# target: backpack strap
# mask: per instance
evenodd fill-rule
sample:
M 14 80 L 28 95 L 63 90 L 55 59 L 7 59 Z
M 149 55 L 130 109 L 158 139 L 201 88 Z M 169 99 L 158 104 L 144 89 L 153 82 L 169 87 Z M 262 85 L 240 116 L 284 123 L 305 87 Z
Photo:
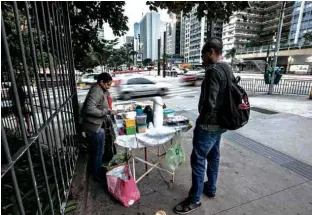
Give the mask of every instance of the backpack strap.
M 226 70 L 225 65 L 222 63 L 218 63 L 216 64 L 217 68 L 215 68 L 219 71 L 221 71 L 217 69 L 220 68 L 223 70 L 223 71 L 227 80 L 228 86 L 229 88 L 232 81 L 231 77 L 230 76 Z

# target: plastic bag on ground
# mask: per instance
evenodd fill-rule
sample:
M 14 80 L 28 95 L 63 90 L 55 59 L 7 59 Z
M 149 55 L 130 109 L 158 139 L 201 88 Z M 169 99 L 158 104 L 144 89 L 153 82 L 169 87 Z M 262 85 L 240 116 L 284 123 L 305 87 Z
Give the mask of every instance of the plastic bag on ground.
M 126 207 L 133 205 L 136 201 L 140 199 L 140 193 L 134 180 L 134 179 L 131 174 L 130 171 L 128 164 L 124 164 L 113 168 L 106 173 L 107 179 L 108 191 L 118 200 Z
M 185 162 L 185 152 L 182 143 L 181 135 L 182 134 L 178 133 L 175 138 L 172 146 L 167 152 L 165 156 L 165 165 L 168 170 L 174 172 L 179 166 L 180 165 Z
M 108 168 L 110 168 L 118 165 L 125 164 L 127 161 L 127 155 L 124 153 L 118 152 L 120 153 L 115 154 L 108 164 Z

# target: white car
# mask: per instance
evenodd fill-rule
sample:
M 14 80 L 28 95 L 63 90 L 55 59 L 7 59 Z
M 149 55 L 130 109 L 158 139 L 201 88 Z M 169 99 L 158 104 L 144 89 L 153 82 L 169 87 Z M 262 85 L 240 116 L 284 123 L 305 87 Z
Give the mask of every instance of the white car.
M 118 95 L 118 97 L 124 100 L 128 100 L 132 98 L 133 97 L 143 96 L 158 95 L 162 95 L 160 96 L 166 95 L 169 91 L 168 84 L 162 83 L 156 83 L 153 81 L 147 78 L 143 77 L 131 77 L 123 79 L 122 79 L 119 84 L 117 89 Z
M 88 88 L 89 88 L 93 85 L 97 83 L 97 78 L 100 73 L 89 73 L 82 75 L 82 76 L 78 82 L 77 87 L 81 89 Z

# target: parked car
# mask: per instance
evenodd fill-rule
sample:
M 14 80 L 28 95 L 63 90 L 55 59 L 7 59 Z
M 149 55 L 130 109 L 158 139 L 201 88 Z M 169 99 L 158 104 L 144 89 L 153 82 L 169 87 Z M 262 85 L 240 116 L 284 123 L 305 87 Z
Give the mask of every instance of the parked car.
M 117 89 L 118 95 L 118 97 L 124 100 L 128 100 L 132 98 L 133 97 L 141 96 L 160 95 L 166 95 L 169 91 L 169 89 L 167 85 L 163 83 L 157 83 L 152 81 L 147 78 L 141 77 L 130 77 L 128 78 L 122 79 L 119 84 Z
M 196 86 L 200 86 L 205 76 L 205 71 L 201 70 L 192 70 L 194 71 L 189 71 L 181 77 L 181 82 L 186 84 L 189 85 Z
M 82 75 L 82 76 L 78 82 L 77 85 L 78 88 L 82 89 L 89 88 L 93 85 L 97 83 L 97 78 L 100 73 L 89 73 Z

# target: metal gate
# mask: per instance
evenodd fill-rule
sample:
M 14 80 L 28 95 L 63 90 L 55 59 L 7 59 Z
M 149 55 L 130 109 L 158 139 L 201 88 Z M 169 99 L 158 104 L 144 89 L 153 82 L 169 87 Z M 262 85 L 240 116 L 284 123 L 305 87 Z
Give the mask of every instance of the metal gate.
M 1 184 L 2 188 L 1 207 L 1 214 L 59 214 L 64 212 L 79 150 L 75 137 L 78 119 L 78 106 L 72 48 L 68 3 L 64 2 L 2 2 L 1 7 L 1 118 Z

